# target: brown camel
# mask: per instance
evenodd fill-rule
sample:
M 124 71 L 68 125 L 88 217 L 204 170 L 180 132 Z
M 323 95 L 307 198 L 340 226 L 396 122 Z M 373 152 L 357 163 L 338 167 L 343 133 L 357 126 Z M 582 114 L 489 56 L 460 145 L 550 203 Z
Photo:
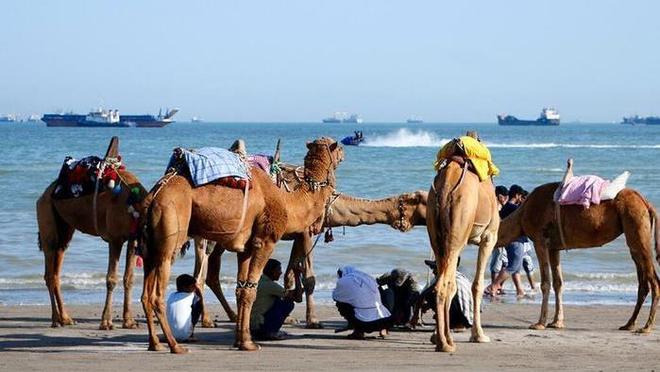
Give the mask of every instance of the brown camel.
M 436 260 L 438 275 L 435 289 L 437 298 L 435 339 L 436 351 L 453 352 L 455 348 L 450 332 L 449 319 L 449 312 L 451 301 L 456 291 L 455 283 L 457 260 L 465 245 L 469 243 L 479 245 L 476 273 L 472 287 L 474 314 L 474 322 L 470 342 L 490 342 L 489 338 L 484 333 L 481 326 L 480 309 L 484 274 L 486 263 L 496 242 L 499 218 L 493 184 L 490 179 L 481 181 L 477 175 L 467 170 L 472 167 L 454 141 L 452 152 L 455 156 L 439 169 L 428 195 L 429 202 L 427 209 L 427 228 Z
M 326 202 L 335 190 L 335 168 L 343 158 L 343 149 L 332 139 L 322 138 L 307 144 L 308 152 L 305 158 L 305 181 L 294 192 L 288 193 L 280 190 L 263 170 L 252 168 L 252 188 L 247 199 L 244 191 L 211 184 L 193 188 L 189 179 L 172 171 L 160 180 L 146 198 L 147 218 L 144 238 L 146 242 L 144 287 L 142 300 L 149 331 L 149 350 L 162 350 L 157 336 L 153 316 L 155 312 L 172 353 L 182 353 L 188 351 L 176 343 L 168 323 L 165 311 L 164 297 L 173 258 L 190 236 L 216 241 L 220 246 L 238 253 L 238 270 L 236 295 L 238 306 L 235 346 L 242 350 L 258 350 L 259 346 L 252 341 L 249 329 L 250 312 L 256 295 L 256 287 L 264 266 L 271 255 L 277 241 L 286 233 L 292 231 L 303 231 L 321 217 Z
M 530 237 L 534 244 L 541 274 L 541 288 L 543 296 L 539 321 L 529 327 L 533 329 L 546 329 L 551 269 L 552 273 L 552 286 L 555 292 L 555 313 L 553 321 L 547 325 L 551 328 L 565 328 L 562 299 L 562 288 L 563 282 L 560 261 L 560 250 L 599 247 L 612 241 L 624 233 L 637 272 L 638 284 L 637 301 L 632 315 L 626 324 L 620 327 L 621 331 L 634 329 L 638 314 L 650 290 L 652 298 L 648 321 L 638 332 L 646 333 L 651 331 L 654 324 L 656 308 L 660 293 L 660 282 L 654 266 L 652 250 L 653 226 L 655 220 L 655 244 L 656 258 L 660 264 L 660 230 L 655 209 L 639 192 L 628 188 L 624 189 L 612 200 L 604 201 L 587 209 L 578 205 L 561 205 L 559 216 L 561 223 L 557 223 L 556 204 L 552 196 L 561 184 L 556 182 L 542 185 L 533 190 L 523 204 L 500 224 L 497 246 L 504 246 L 523 235 Z M 572 163 L 569 159 L 567 175 L 572 175 Z
M 51 183 L 38 200 L 36 205 L 39 234 L 39 245 L 45 256 L 45 273 L 44 277 L 50 296 L 52 311 L 52 327 L 71 325 L 75 323 L 65 310 L 60 287 L 60 274 L 66 250 L 73 236 L 75 230 L 94 236 L 100 237 L 109 244 L 109 260 L 106 278 L 107 292 L 100 328 L 104 330 L 112 329 L 112 293 L 118 281 L 118 264 L 123 244 L 129 239 L 134 216 L 129 213 L 127 202 L 132 189 L 138 188 L 141 196 L 147 195 L 136 176 L 124 169 L 118 168 L 122 190 L 121 194 L 114 195 L 109 191 L 98 192 L 95 208 L 93 195 L 67 199 L 56 199 L 52 197 L 57 183 Z M 131 314 L 131 294 L 135 261 L 135 241 L 129 241 L 126 257 L 126 265 L 123 279 L 124 291 L 123 328 L 136 328 L 137 324 Z M 118 152 L 118 139 L 114 137 L 104 159 L 117 158 Z M 96 207 L 96 216 L 93 214 Z
M 352 197 L 342 194 L 330 199 L 330 203 L 326 207 L 323 227 L 328 228 L 344 226 L 353 226 L 379 224 L 388 224 L 399 231 L 408 232 L 412 227 L 426 224 L 426 211 L 427 193 L 423 191 L 416 191 L 378 200 L 372 200 Z M 315 314 L 315 308 L 313 296 L 315 285 L 315 276 L 313 271 L 312 250 L 314 246 L 312 236 L 306 231 L 285 235 L 282 240 L 294 240 L 287 273 L 292 273 L 293 264 L 304 261 L 303 280 L 306 297 L 306 328 L 320 328 L 321 326 Z M 224 249 L 216 246 L 208 258 L 208 272 L 203 272 L 202 277 L 206 276 L 206 283 L 212 290 L 222 305 L 230 320 L 234 320 L 236 315 L 224 296 L 220 283 L 220 274 L 221 260 Z M 196 261 L 206 260 L 206 247 L 203 242 L 196 241 Z M 213 327 L 213 322 L 206 313 L 202 324 L 206 327 Z M 292 275 L 285 275 L 287 288 L 292 288 L 294 279 Z M 196 268 L 204 264 L 196 264 Z

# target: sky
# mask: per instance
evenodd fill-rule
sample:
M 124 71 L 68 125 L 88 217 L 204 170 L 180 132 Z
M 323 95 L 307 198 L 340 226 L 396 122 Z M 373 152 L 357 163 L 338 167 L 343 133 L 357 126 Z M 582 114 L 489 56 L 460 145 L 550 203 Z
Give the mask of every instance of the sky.
M 564 121 L 613 122 L 628 114 L 660 115 L 660 1 L 561 0 L 485 1 L 389 1 L 385 0 L 217 1 L 46 1 L 0 0 L 0 113 L 88 112 L 93 107 L 117 108 L 122 113 L 156 113 L 160 107 L 178 107 L 181 122 L 196 115 L 208 121 L 319 121 L 337 111 L 356 112 L 368 122 L 399 122 L 413 115 L 435 122 L 496 122 L 496 115 L 504 112 L 523 118 L 536 118 L 543 106 L 556 106 Z

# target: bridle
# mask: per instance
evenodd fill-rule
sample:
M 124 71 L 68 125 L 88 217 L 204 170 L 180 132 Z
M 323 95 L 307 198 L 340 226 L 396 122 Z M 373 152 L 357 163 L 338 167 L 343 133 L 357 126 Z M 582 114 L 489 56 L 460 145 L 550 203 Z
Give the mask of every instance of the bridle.
M 314 192 L 318 191 L 323 188 L 329 186 L 334 188 L 334 180 L 333 171 L 336 169 L 337 163 L 330 149 L 330 144 L 319 144 L 326 149 L 331 160 L 331 164 L 327 169 L 326 179 L 322 181 L 315 180 L 307 174 L 309 167 L 307 166 L 304 167 L 304 176 L 303 180 L 307 183 L 311 191 Z M 298 179 L 297 169 L 297 167 L 294 173 Z

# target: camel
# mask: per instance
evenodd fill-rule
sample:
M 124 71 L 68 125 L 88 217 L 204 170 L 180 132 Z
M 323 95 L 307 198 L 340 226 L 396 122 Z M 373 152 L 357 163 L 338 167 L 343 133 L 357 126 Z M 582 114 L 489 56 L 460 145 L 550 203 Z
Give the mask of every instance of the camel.
M 193 188 L 189 178 L 174 171 L 167 174 L 156 184 L 147 197 L 144 206 L 147 210 L 143 241 L 147 243 L 144 252 L 144 284 L 142 300 L 149 331 L 149 350 L 162 350 L 155 328 L 154 313 L 157 317 L 172 353 L 186 353 L 186 349 L 176 343 L 167 320 L 164 298 L 173 258 L 190 236 L 215 241 L 222 247 L 238 253 L 238 269 L 236 294 L 238 309 L 234 346 L 241 350 L 253 351 L 260 348 L 251 338 L 249 327 L 250 313 L 256 294 L 256 287 L 266 261 L 270 258 L 276 243 L 285 234 L 292 231 L 301 231 L 313 225 L 322 215 L 326 202 L 335 190 L 335 169 L 343 159 L 343 149 L 335 140 L 323 137 L 307 144 L 308 152 L 305 157 L 304 181 L 294 192 L 288 193 L 279 189 L 262 169 L 253 168 L 249 198 L 245 195 L 246 191 L 210 184 Z
M 53 199 L 56 182 L 51 183 L 37 201 L 36 206 L 39 235 L 39 246 L 45 257 L 45 273 L 44 277 L 50 296 L 52 312 L 52 327 L 76 324 L 65 309 L 60 288 L 60 274 L 66 250 L 76 230 L 101 238 L 109 244 L 109 260 L 106 278 L 107 292 L 104 308 L 99 329 L 106 330 L 113 329 L 112 314 L 112 293 L 118 281 L 118 264 L 123 244 L 129 239 L 134 218 L 129 211 L 127 202 L 133 189 L 138 188 L 140 198 L 147 194 L 135 175 L 122 168 L 117 169 L 122 187 L 120 195 L 113 195 L 109 190 L 98 193 L 96 201 L 94 195 L 90 195 L 67 199 Z M 131 296 L 135 258 L 135 241 L 129 241 L 126 256 L 126 265 L 123 280 L 124 289 L 123 328 L 137 328 L 137 324 L 132 315 L 131 308 Z M 104 160 L 118 159 L 118 138 L 113 136 Z
M 456 349 L 450 333 L 449 312 L 451 301 L 456 291 L 455 277 L 458 257 L 467 243 L 479 245 L 476 272 L 472 287 L 474 314 L 474 324 L 471 330 L 470 342 L 489 342 L 490 340 L 482 331 L 480 311 L 484 273 L 486 264 L 496 242 L 499 223 L 499 218 L 493 184 L 490 179 L 481 181 L 476 174 L 467 170 L 473 165 L 466 158 L 456 141 L 451 141 L 449 150 L 453 155 L 438 171 L 428 195 L 429 202 L 427 209 L 427 228 L 436 261 L 438 276 L 435 288 L 437 298 L 435 338 L 436 351 L 452 352 Z
M 647 323 L 636 332 L 649 333 L 654 325 L 656 308 L 660 293 L 660 281 L 654 266 L 651 244 L 653 237 L 653 225 L 655 221 L 655 243 L 656 259 L 660 264 L 660 227 L 657 222 L 656 212 L 651 203 L 635 190 L 626 188 L 619 192 L 613 200 L 604 201 L 597 205 L 592 205 L 587 209 L 579 205 L 561 205 L 558 224 L 556 205 L 553 198 L 554 193 L 563 183 L 556 182 L 544 184 L 534 189 L 523 204 L 509 216 L 503 220 L 500 226 L 497 247 L 505 246 L 522 235 L 528 236 L 534 244 L 541 274 L 541 290 L 543 295 L 540 319 L 529 327 L 532 329 L 565 328 L 562 298 L 562 288 L 563 282 L 560 261 L 560 250 L 600 247 L 624 234 L 637 271 L 638 285 L 637 301 L 631 317 L 619 330 L 633 330 L 640 310 L 650 290 L 652 301 Z M 550 270 L 552 274 L 552 286 L 555 292 L 555 312 L 553 321 L 546 326 L 550 285 Z M 567 171 L 564 182 L 572 176 L 572 161 L 569 160 Z
M 344 194 L 337 194 L 326 207 L 326 212 L 323 222 L 323 228 L 380 224 L 388 224 L 392 227 L 402 232 L 406 232 L 417 226 L 426 224 L 426 212 L 427 194 L 424 190 L 411 193 L 407 193 L 378 200 L 372 200 L 352 197 Z M 306 231 L 285 235 L 282 240 L 294 240 L 287 272 L 292 274 L 286 276 L 286 287 L 293 288 L 292 266 L 300 261 L 304 262 L 303 268 L 304 286 L 306 297 L 306 328 L 320 328 L 321 326 L 315 314 L 315 308 L 313 296 L 315 285 L 315 276 L 313 271 L 312 252 L 314 246 L 312 236 Z M 221 260 L 224 249 L 220 247 L 206 249 L 204 242 L 196 241 L 196 262 L 207 259 L 206 252 L 212 251 L 208 257 L 208 269 L 202 275 L 222 305 L 230 320 L 234 321 L 236 315 L 224 296 L 220 283 L 220 276 Z M 202 325 L 208 327 L 213 327 L 213 322 L 208 314 L 204 314 Z M 203 264 L 196 264 L 196 273 L 199 269 Z

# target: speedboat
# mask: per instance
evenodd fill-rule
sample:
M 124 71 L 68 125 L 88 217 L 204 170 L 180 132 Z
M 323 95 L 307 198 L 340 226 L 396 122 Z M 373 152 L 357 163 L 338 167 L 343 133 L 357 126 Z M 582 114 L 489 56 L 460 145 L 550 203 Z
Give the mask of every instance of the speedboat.
M 341 143 L 348 146 L 357 146 L 364 141 L 364 137 L 363 136 L 362 131 L 356 131 L 353 136 L 349 136 L 345 137 L 341 140 Z

